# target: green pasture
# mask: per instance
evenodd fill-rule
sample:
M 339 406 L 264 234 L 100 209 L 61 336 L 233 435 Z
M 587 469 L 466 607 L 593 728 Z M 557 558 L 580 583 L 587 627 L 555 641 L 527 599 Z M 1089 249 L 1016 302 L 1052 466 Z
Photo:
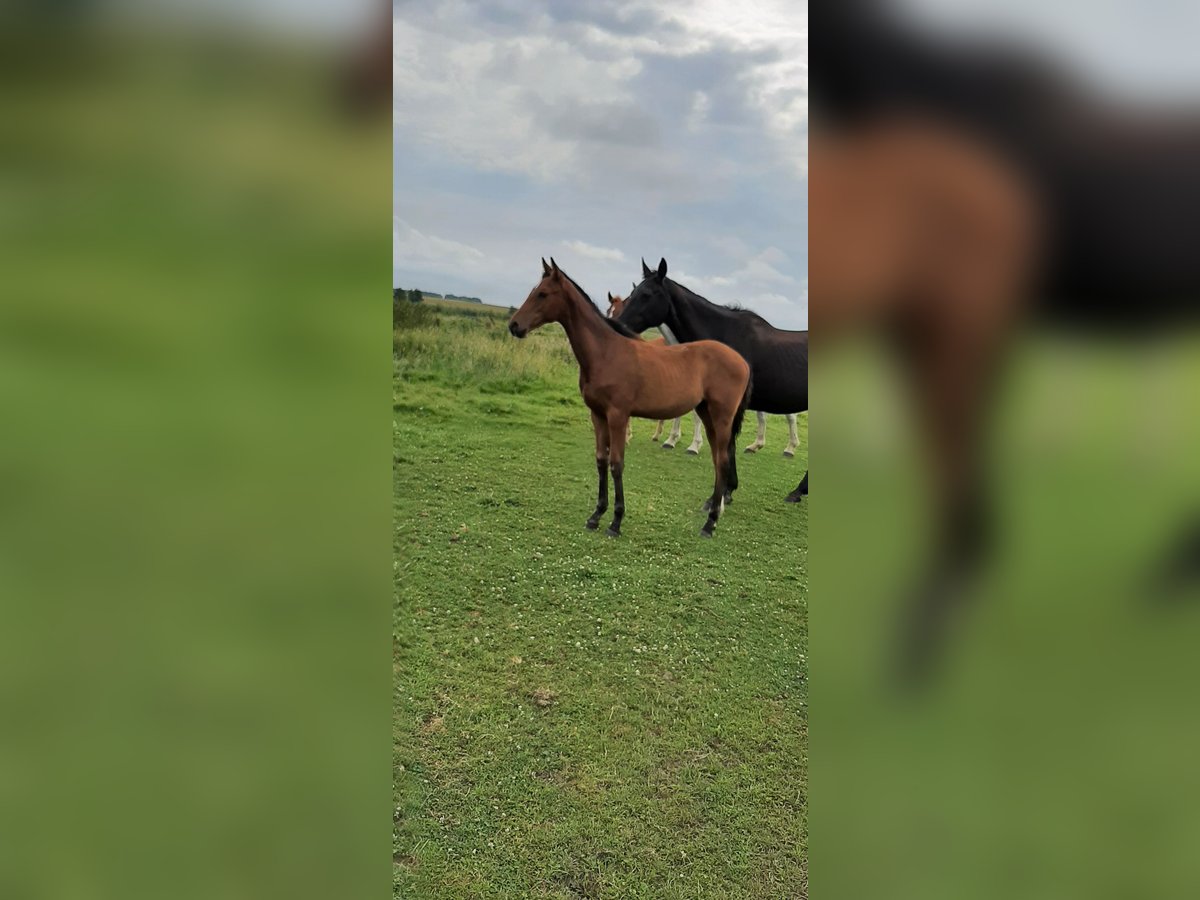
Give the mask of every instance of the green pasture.
M 504 315 L 464 317 L 450 303 L 413 304 L 394 333 L 394 891 L 415 898 L 540 897 L 797 897 L 806 892 L 807 507 L 782 503 L 807 465 L 807 422 L 796 459 L 783 459 L 786 421 L 770 418 L 766 450 L 739 459 L 742 486 L 711 541 L 700 539 L 701 504 L 712 488 L 711 458 L 664 450 L 650 440 L 654 424 L 638 420 L 625 464 L 627 511 L 621 539 L 583 529 L 596 492 L 590 419 L 577 392 L 577 370 L 561 329 L 551 325 L 519 343 L 506 333 Z M 738 443 L 752 441 L 753 416 Z

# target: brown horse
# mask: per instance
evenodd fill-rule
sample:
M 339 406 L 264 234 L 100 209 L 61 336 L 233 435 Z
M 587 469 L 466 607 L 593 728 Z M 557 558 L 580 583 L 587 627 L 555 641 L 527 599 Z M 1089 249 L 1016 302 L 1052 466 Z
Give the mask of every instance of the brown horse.
M 618 537 L 625 510 L 623 484 L 625 437 L 629 417 L 671 418 L 695 408 L 705 425 L 712 450 L 715 479 L 713 493 L 705 507 L 709 515 L 700 535 L 711 537 L 721 511 L 737 486 L 735 439 L 740 429 L 750 391 L 750 368 L 743 358 L 729 347 L 714 341 L 700 341 L 673 347 L 647 342 L 612 319 L 605 318 L 583 290 L 552 261 L 548 265 L 543 258 L 543 277 L 509 321 L 509 332 L 519 338 L 550 321 L 562 324 L 580 368 L 580 392 L 591 413 L 595 436 L 596 464 L 599 482 L 597 506 L 585 526 L 595 530 L 608 505 L 608 473 L 611 468 L 615 494 L 614 516 L 607 534 Z
M 624 298 L 619 295 L 615 295 L 609 292 L 608 295 L 609 306 L 605 316 L 610 319 L 615 319 L 619 317 L 624 307 L 625 303 Z
M 605 316 L 609 319 L 617 319 L 624 308 L 625 300 L 619 295 L 614 295 L 609 291 L 608 296 L 609 306 Z M 681 418 L 675 418 L 668 440 L 662 444 L 664 449 L 673 449 L 680 436 L 681 428 Z M 664 429 L 665 420 L 659 419 L 650 440 L 657 442 L 661 436 Z M 700 443 L 700 420 L 697 416 L 695 420 L 696 432 L 693 444 L 698 447 Z M 660 345 L 669 345 L 665 337 L 660 337 L 649 342 Z M 632 425 L 627 435 L 627 440 L 632 440 L 633 436 Z M 694 454 L 699 452 L 689 448 L 689 452 Z

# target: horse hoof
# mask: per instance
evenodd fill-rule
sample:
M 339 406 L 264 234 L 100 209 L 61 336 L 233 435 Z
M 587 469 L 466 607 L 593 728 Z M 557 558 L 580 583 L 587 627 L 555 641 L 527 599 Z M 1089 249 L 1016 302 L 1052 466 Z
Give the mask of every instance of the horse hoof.
M 666 443 L 662 443 L 662 449 L 671 450 L 675 449 L 675 445 Z
M 795 454 L 794 455 L 794 451 L 788 450 L 784 450 L 782 455 L 786 458 L 793 458 Z
M 699 454 L 699 451 L 695 449 L 689 447 L 686 452 L 689 455 L 695 456 Z
M 801 502 L 803 495 L 795 493 L 792 493 L 785 497 L 785 502 L 790 503 L 797 503 Z
M 599 524 L 597 520 L 590 519 L 585 523 L 585 527 L 589 530 L 596 530 Z
M 620 533 L 619 529 L 615 529 L 610 526 L 606 531 L 606 535 L 611 538 L 620 537 Z
M 749 454 L 753 454 L 757 452 L 758 448 L 753 446 L 749 446 L 744 449 L 745 453 Z
M 701 529 L 699 533 L 702 538 L 713 538 L 713 531 L 706 527 Z

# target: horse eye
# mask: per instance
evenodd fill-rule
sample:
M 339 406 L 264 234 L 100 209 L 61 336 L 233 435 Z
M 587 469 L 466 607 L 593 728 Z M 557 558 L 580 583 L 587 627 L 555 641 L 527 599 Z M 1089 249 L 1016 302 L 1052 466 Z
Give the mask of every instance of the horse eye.
M 547 295 L 545 291 L 538 291 L 536 297 L 539 299 L 544 299 Z

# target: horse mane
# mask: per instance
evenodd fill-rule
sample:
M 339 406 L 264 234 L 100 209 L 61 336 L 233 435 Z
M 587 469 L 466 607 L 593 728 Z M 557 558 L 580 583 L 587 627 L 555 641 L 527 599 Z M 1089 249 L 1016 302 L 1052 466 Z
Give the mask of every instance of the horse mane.
M 603 314 L 583 288 L 560 268 L 559 271 L 581 295 L 589 307 L 602 322 L 619 334 L 635 339 L 640 336 L 627 326 L 614 319 L 610 319 Z
M 736 312 L 747 318 L 753 318 L 766 325 L 771 325 L 766 319 L 756 312 L 746 308 L 736 301 L 727 304 L 723 304 L 723 308 Z
M 727 304 L 717 304 L 700 295 L 683 285 L 671 279 L 666 280 L 691 298 L 701 301 L 709 307 L 720 312 L 735 313 L 739 318 L 752 320 L 769 327 L 774 327 L 767 320 L 757 313 L 744 307 L 738 302 Z

